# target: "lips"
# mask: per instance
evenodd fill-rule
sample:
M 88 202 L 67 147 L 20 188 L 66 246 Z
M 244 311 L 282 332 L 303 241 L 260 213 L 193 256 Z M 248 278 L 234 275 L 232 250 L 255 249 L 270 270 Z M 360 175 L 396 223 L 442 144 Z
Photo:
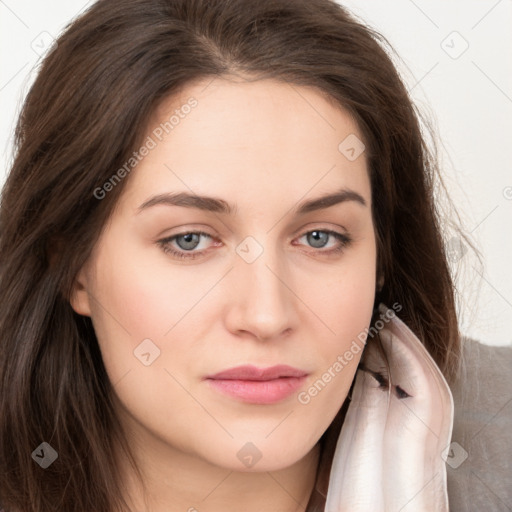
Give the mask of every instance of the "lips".
M 307 375 L 307 372 L 298 369 L 287 365 L 278 365 L 266 368 L 258 368 L 254 366 L 245 365 L 232 368 L 207 377 L 207 378 L 217 380 L 248 380 L 259 381 L 272 380 L 284 377 L 302 377 Z
M 303 386 L 308 373 L 299 369 L 286 365 L 279 365 L 267 368 L 257 368 L 253 366 L 247 365 L 233 368 L 212 375 L 205 378 L 208 385 L 214 390 L 243 402 L 255 404 L 272 404 L 282 401 Z

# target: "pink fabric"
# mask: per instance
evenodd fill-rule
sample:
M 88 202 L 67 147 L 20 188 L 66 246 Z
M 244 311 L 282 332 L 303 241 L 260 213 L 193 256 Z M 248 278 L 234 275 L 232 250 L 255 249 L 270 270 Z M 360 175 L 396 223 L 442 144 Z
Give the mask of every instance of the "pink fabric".
M 358 371 L 348 411 L 337 443 L 330 475 L 325 512 L 346 512 L 423 511 L 449 512 L 445 460 L 452 434 L 454 409 L 451 391 L 441 372 L 421 342 L 405 324 L 397 318 L 394 312 L 381 304 L 379 308 L 384 325 L 379 333 L 389 364 L 389 376 L 385 361 L 375 343 L 369 342 L 365 349 L 363 364 L 364 371 Z

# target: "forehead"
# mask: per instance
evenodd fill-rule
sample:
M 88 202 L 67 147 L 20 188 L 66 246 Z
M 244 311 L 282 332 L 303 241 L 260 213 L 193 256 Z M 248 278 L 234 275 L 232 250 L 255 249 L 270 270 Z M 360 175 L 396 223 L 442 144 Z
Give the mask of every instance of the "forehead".
M 278 199 L 284 195 L 298 200 L 314 190 L 322 192 L 345 187 L 357 190 L 370 200 L 370 188 L 364 151 L 356 158 L 347 158 L 343 141 L 360 141 L 356 151 L 361 151 L 363 137 L 357 124 L 347 111 L 334 105 L 316 89 L 274 80 L 248 81 L 241 79 L 208 78 L 183 88 L 180 92 L 164 99 L 155 110 L 148 125 L 144 140 L 153 147 L 137 164 L 129 185 L 128 195 L 139 200 L 148 194 L 160 191 L 184 190 L 219 195 L 229 195 L 256 201 Z

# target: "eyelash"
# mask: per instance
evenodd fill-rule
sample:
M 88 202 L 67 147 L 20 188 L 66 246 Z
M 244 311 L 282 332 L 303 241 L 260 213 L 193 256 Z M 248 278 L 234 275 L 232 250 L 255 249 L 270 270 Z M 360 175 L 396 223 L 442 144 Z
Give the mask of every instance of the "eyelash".
M 180 233 L 164 239 L 160 240 L 157 242 L 165 253 L 181 259 L 195 259 L 202 256 L 206 251 L 206 250 L 194 252 L 173 249 L 170 245 L 170 243 L 179 237 L 192 234 L 201 235 L 205 236 L 209 238 L 213 238 L 210 234 L 200 231 L 188 231 L 186 232 Z M 348 235 L 326 229 L 313 229 L 302 234 L 299 238 L 303 237 L 314 232 L 326 233 L 332 236 L 338 240 L 339 245 L 333 249 L 323 251 L 319 249 L 317 252 L 321 254 L 330 255 L 338 254 L 348 247 L 353 240 Z

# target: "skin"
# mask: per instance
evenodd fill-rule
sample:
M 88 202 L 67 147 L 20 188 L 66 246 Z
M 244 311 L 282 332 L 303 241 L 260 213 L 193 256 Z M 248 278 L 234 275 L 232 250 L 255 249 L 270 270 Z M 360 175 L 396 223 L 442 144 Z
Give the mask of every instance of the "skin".
M 192 96 L 199 102 L 136 166 L 86 265 L 79 271 L 71 301 L 75 312 L 92 317 L 103 359 L 118 402 L 118 412 L 146 481 L 148 492 L 146 505 L 124 458 L 120 454 L 120 469 L 135 510 L 209 512 L 239 510 L 289 512 L 304 509 L 312 492 L 319 459 L 319 440 L 345 400 L 361 355 L 360 351 L 305 405 L 296 396 L 316 382 L 369 324 L 375 295 L 376 242 L 371 212 L 371 191 L 365 154 L 350 162 L 337 148 L 350 133 L 364 139 L 349 113 L 333 105 L 314 89 L 272 80 L 210 79 L 189 85 L 175 96 L 166 98 L 155 111 L 147 135 Z M 210 389 L 203 377 L 244 363 L 262 367 L 287 364 L 309 372 L 305 385 L 291 396 L 275 404 L 245 403 Z M 233 215 L 162 204 L 138 210 L 146 200 L 161 193 L 184 191 L 223 199 L 237 207 Z M 291 210 L 300 203 L 343 188 L 358 192 L 367 205 L 351 200 L 298 216 Z M 190 240 L 179 238 L 167 244 L 177 251 L 203 253 L 194 259 L 179 259 L 164 251 L 158 240 L 199 230 L 213 237 L 200 237 L 193 249 Z M 152 339 L 161 355 L 146 367 L 133 353 L 144 339 Z M 306 234 L 316 230 L 336 230 L 352 239 L 339 253 L 326 254 L 342 244 L 322 231 L 320 241 Z M 250 441 L 262 456 L 249 468 L 236 455 Z M 254 256 L 257 245 L 244 246 L 245 237 L 253 237 L 263 252 L 250 263 L 236 252 L 238 247 L 247 247 Z

